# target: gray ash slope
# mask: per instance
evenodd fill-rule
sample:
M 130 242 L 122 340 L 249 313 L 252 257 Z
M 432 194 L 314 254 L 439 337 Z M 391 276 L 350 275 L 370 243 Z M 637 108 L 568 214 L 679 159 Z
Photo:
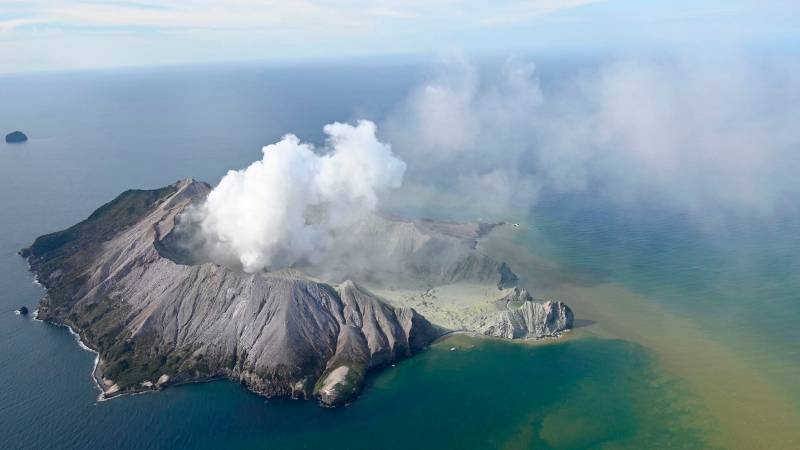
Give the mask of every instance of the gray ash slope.
M 394 307 L 350 280 L 337 285 L 320 282 L 294 270 L 249 274 L 209 262 L 186 264 L 169 254 L 169 244 L 179 216 L 188 206 L 201 202 L 212 189 L 207 183 L 187 179 L 157 190 L 129 190 L 94 212 L 88 219 L 62 231 L 39 237 L 21 253 L 47 291 L 38 308 L 39 319 L 73 328 L 85 344 L 99 353 L 94 375 L 106 396 L 159 388 L 171 384 L 220 378 L 237 380 L 254 392 L 267 396 L 317 397 L 326 405 L 339 405 L 355 397 L 367 372 L 418 352 L 443 333 L 413 309 Z M 400 222 L 381 219 L 392 230 L 387 248 L 402 254 L 423 256 L 409 259 L 413 273 L 427 271 L 433 281 L 496 278 L 498 283 L 508 282 L 510 270 L 504 265 L 471 250 L 484 228 L 449 224 Z M 456 243 L 458 250 L 441 252 Z M 445 265 L 434 271 L 430 264 Z

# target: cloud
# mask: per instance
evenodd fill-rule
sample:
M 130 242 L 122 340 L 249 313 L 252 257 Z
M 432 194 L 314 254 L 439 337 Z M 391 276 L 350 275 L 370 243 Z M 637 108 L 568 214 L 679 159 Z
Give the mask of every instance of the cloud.
M 685 47 L 746 44 L 789 46 L 798 40 L 795 9 L 789 1 L 754 2 L 738 1 L 723 5 L 683 1 L 679 6 L 644 2 L 623 2 L 607 0 L 408 0 L 311 0 L 289 1 L 265 0 L 143 0 L 123 1 L 101 0 L 31 0 L 23 2 L 0 2 L 0 59 L 16 61 L 0 68 L 0 73 L 141 65 L 252 60 L 290 60 L 339 57 L 343 58 L 416 53 L 428 54 L 456 49 L 467 51 L 535 51 L 544 53 L 625 51 Z
M 18 28 L 35 25 L 47 23 L 47 19 L 38 19 L 18 18 L 14 18 L 16 19 L 0 20 L 0 33 L 9 33 Z
M 438 75 L 415 90 L 385 123 L 386 138 L 409 164 L 408 182 L 420 186 L 435 180 L 439 191 L 450 193 L 478 213 L 507 214 L 532 207 L 541 196 L 583 191 L 615 201 L 656 203 L 699 219 L 719 221 L 729 217 L 762 217 L 797 208 L 800 185 L 795 169 L 800 166 L 800 128 L 794 123 L 800 115 L 800 81 L 794 76 L 799 66 L 797 60 L 756 60 L 736 54 L 649 60 L 642 59 L 602 63 L 543 86 L 532 64 L 509 59 L 499 70 L 476 67 L 461 59 L 446 63 Z
M 325 125 L 324 131 L 328 138 L 326 147 L 320 151 L 290 134 L 277 143 L 264 147 L 262 159 L 241 170 L 230 170 L 209 195 L 204 205 L 194 212 L 192 220 L 199 224 L 206 252 L 217 262 L 235 261 L 247 272 L 312 263 L 322 258 L 335 247 L 338 235 L 346 234 L 352 227 L 375 212 L 382 197 L 387 191 L 401 187 L 406 164 L 394 155 L 389 146 L 377 140 L 375 123 L 361 120 L 356 126 L 340 123 Z
M 491 14 L 479 20 L 479 24 L 487 26 L 499 26 L 523 23 L 532 19 L 543 17 L 567 10 L 596 3 L 605 3 L 607 0 L 563 0 L 559 1 L 547 0 L 541 1 L 526 1 L 513 3 L 503 8 L 499 8 Z
M 429 18 L 450 15 L 460 6 L 463 12 L 458 15 L 465 25 L 483 24 L 490 10 L 500 22 L 502 17 L 514 17 L 515 21 L 534 18 L 598 1 L 594 0 L 540 0 L 511 2 L 507 5 L 497 5 L 493 2 L 479 1 L 458 2 L 445 0 L 395 2 L 389 1 L 338 1 L 312 0 L 288 2 L 255 0 L 228 0 L 224 2 L 205 0 L 145 0 L 133 2 L 91 1 L 74 0 L 57 2 L 35 0 L 21 5 L 5 6 L 12 12 L 23 13 L 40 23 L 83 28 L 105 28 L 128 27 L 168 29 L 262 29 L 266 28 L 315 30 L 331 32 L 339 28 L 372 28 L 384 21 L 408 21 L 423 22 Z M 25 23 L 9 23 L 9 27 Z

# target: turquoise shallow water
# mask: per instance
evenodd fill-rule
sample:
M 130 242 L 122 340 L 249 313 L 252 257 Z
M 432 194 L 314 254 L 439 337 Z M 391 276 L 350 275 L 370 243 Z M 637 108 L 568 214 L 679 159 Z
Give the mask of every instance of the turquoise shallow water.
M 258 157 L 260 147 L 290 130 L 314 141 L 323 123 L 360 117 L 380 117 L 416 82 L 417 69 L 358 66 L 304 70 L 260 68 L 197 68 L 0 78 L 0 123 L 26 131 L 32 139 L 22 146 L 0 146 L 0 367 L 0 448 L 697 448 L 709 446 L 709 432 L 719 429 L 714 405 L 705 405 L 692 380 L 665 366 L 662 354 L 632 338 L 624 341 L 596 331 L 605 323 L 586 324 L 563 343 L 530 346 L 455 337 L 371 378 L 363 396 L 349 407 L 334 411 L 321 409 L 311 402 L 267 401 L 228 381 L 186 386 L 96 403 L 97 391 L 89 376 L 94 355 L 79 348 L 67 330 L 17 316 L 11 311 L 22 304 L 34 308 L 41 294 L 15 252 L 41 234 L 69 226 L 129 187 L 158 187 L 189 175 L 214 182 L 229 168 L 243 166 Z M 520 240 L 517 251 L 539 254 L 560 266 L 536 280 L 543 291 L 561 283 L 592 287 L 607 282 L 619 283 L 680 318 L 698 324 L 711 340 L 734 350 L 737 357 L 797 407 L 799 302 L 798 223 L 789 217 L 765 227 L 745 223 L 721 233 L 707 233 L 679 216 L 597 203 L 594 198 L 540 204 L 531 220 L 537 233 Z M 669 346 L 669 335 L 658 342 Z

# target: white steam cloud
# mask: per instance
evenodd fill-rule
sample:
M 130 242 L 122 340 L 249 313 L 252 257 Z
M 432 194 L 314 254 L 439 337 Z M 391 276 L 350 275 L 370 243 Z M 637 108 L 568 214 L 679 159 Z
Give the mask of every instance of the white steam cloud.
M 327 124 L 323 129 L 327 137 L 326 147 L 318 151 L 310 144 L 301 142 L 295 135 L 286 135 L 281 141 L 263 148 L 263 158 L 243 170 L 230 170 L 209 195 L 204 205 L 196 212 L 209 254 L 217 261 L 235 258 L 245 271 L 250 272 L 316 262 L 335 246 L 336 235 L 346 233 L 349 228 L 374 212 L 385 193 L 402 185 L 406 164 L 395 156 L 390 146 L 377 140 L 375 123 L 361 120 L 356 126 L 340 123 Z

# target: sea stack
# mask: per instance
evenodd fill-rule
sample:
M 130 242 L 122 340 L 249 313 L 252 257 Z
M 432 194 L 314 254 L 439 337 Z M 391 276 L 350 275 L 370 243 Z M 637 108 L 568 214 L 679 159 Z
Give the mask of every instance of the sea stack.
M 20 143 L 24 142 L 28 140 L 28 138 L 23 132 L 19 131 L 15 131 L 6 135 L 5 140 L 8 143 Z

